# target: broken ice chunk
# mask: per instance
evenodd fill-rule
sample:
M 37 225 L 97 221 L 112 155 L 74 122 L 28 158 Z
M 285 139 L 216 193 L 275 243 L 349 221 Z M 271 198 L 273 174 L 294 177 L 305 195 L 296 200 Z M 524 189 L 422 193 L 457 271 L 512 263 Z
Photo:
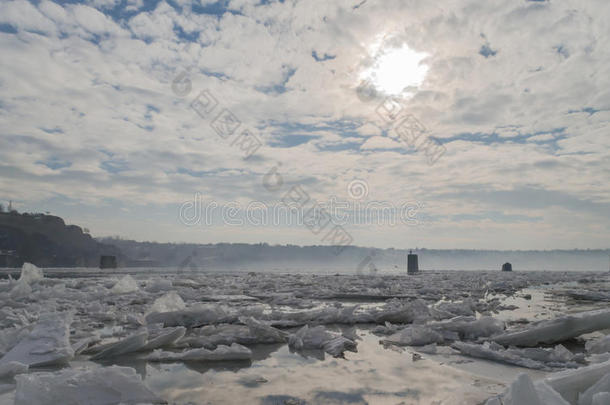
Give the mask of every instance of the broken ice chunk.
M 160 278 L 154 278 L 156 279 L 149 280 L 147 281 L 146 286 L 146 291 L 154 293 L 155 292 L 166 291 L 171 289 L 172 288 L 172 284 L 171 280 Z
M 535 385 L 536 390 L 540 399 L 544 405 L 570 405 L 560 394 L 547 384 L 543 381 L 537 381 Z
M 229 345 L 233 343 L 245 344 L 247 345 L 261 343 L 283 343 L 287 341 L 288 334 L 253 318 L 249 317 L 243 317 L 239 319 L 247 326 L 231 324 L 209 325 L 194 330 L 198 335 L 182 339 L 180 343 L 192 347 L 197 347 L 214 348 L 218 345 Z
M 372 331 L 373 334 L 380 335 L 390 335 L 398 331 L 403 327 L 398 325 L 394 325 L 388 322 L 385 322 L 385 324 L 376 326 Z
M 156 337 L 148 341 L 140 350 L 144 351 L 147 350 L 152 350 L 171 345 L 177 341 L 185 335 L 186 331 L 186 327 L 176 327 L 174 328 L 165 328 L 161 330 L 160 334 Z
M 358 336 L 356 328 L 353 326 L 343 331 L 342 336 L 343 336 L 353 341 L 360 340 L 362 339 Z
M 428 345 L 417 347 L 417 349 L 416 350 L 421 353 L 428 354 L 436 354 L 437 352 L 437 344 L 435 343 L 433 343 Z
M 26 298 L 30 296 L 32 292 L 32 289 L 30 285 L 26 282 L 18 281 L 20 282 L 15 283 L 9 294 L 10 297 L 15 300 L 20 300 Z
M 0 364 L 0 379 L 5 378 L 10 378 L 18 374 L 22 374 L 27 372 L 29 367 L 25 364 L 15 361 Z
M 116 294 L 124 294 L 134 292 L 139 290 L 138 285 L 135 279 L 130 275 L 126 275 L 118 281 L 111 289 L 111 293 Z
M 467 299 L 461 302 L 443 302 L 439 303 L 432 307 L 433 311 L 433 316 L 438 319 L 448 318 L 452 318 L 456 316 L 475 316 L 475 302 L 471 299 Z
M 435 343 L 442 343 L 444 340 L 442 335 L 428 326 L 422 325 L 411 325 L 380 341 L 380 343 L 387 344 L 393 344 L 405 346 L 423 346 Z
M 560 394 L 555 391 L 549 386 L 543 382 L 533 383 L 531 379 L 528 375 L 523 373 L 519 375 L 515 381 L 511 384 L 504 394 L 499 397 L 494 397 L 487 401 L 486 405 L 571 405 L 563 399 Z
M 373 318 L 368 314 L 360 314 L 356 315 L 355 312 L 358 308 L 358 305 L 353 306 L 339 307 L 328 307 L 312 310 L 296 312 L 285 312 L 275 311 L 270 315 L 273 320 L 272 325 L 277 326 L 294 326 L 310 324 L 322 325 L 323 324 L 351 324 L 363 322 L 372 322 Z
M 156 350 L 145 358 L 150 361 L 162 362 L 167 361 L 224 361 L 251 360 L 252 356 L 251 350 L 244 346 L 234 343 L 230 346 L 220 345 L 214 350 L 203 349 L 194 349 L 185 351 L 179 353 Z
M 175 291 L 171 291 L 160 297 L 155 300 L 148 313 L 152 313 L 156 312 L 161 313 L 165 312 L 178 311 L 182 310 L 186 308 L 186 306 L 182 298 Z
M 101 339 L 97 336 L 92 336 L 81 339 L 72 345 L 75 355 L 77 355 L 81 353 L 93 344 L 98 343 Z
M 16 361 L 32 367 L 56 364 L 64 364 L 73 357 L 74 353 L 69 340 L 69 328 L 72 321 L 72 313 L 67 312 L 65 313 L 51 313 L 41 314 L 38 320 L 30 334 L 21 339 L 22 340 L 0 359 L 0 364 Z
M 448 320 L 430 323 L 427 325 L 435 330 L 443 332 L 453 332 L 463 339 L 474 339 L 478 337 L 486 337 L 498 334 L 503 332 L 505 327 L 504 322 L 489 316 L 483 316 L 479 319 L 469 316 L 459 316 Z
M 268 380 L 262 376 L 258 375 L 246 375 L 242 377 L 237 381 L 242 385 L 251 388 L 256 387 L 264 383 L 268 383 Z
M 290 347 L 297 350 L 304 349 L 321 349 L 335 357 L 339 357 L 347 350 L 356 352 L 357 343 L 339 334 L 329 332 L 322 325 L 311 328 L 306 324 L 294 334 L 290 335 L 288 341 Z
M 332 339 L 333 335 L 322 326 L 318 326 L 310 328 L 308 325 L 305 325 L 296 332 L 296 333 L 289 336 L 289 346 L 295 349 L 322 348 L 324 342 Z
M 148 332 L 146 331 L 142 331 L 117 342 L 92 348 L 91 351 L 99 351 L 91 357 L 92 360 L 96 360 L 113 357 L 137 351 L 143 348 L 147 344 Z
M 20 277 L 18 281 L 24 283 L 31 284 L 34 282 L 42 280 L 44 277 L 43 270 L 34 265 L 30 263 L 24 263 L 22 267 Z
M 610 328 L 610 310 L 606 309 L 578 313 L 560 317 L 555 319 L 538 322 L 526 329 L 518 331 L 505 333 L 491 338 L 496 342 L 505 346 L 511 345 L 532 347 L 542 343 L 552 343 L 559 342 L 598 330 Z
M 601 392 L 596 394 L 595 394 L 592 399 L 592 405 L 606 405 L 610 404 L 610 392 Z
M 603 337 L 594 341 L 590 341 L 586 342 L 585 347 L 586 351 L 591 354 L 600 354 L 610 352 L 610 334 Z
M 252 358 L 252 354 L 251 350 L 244 346 L 234 343 L 229 346 L 220 345 L 215 350 L 211 351 L 204 349 L 195 349 L 183 353 L 182 358 L 183 361 L 218 361 L 241 360 L 249 360 Z
M 184 326 L 188 328 L 193 328 L 205 325 L 223 323 L 231 323 L 237 320 L 237 316 L 228 312 L 225 308 L 217 305 L 209 304 L 207 305 L 202 305 L 196 308 L 166 312 L 156 312 L 150 313 L 145 317 L 147 324 L 161 323 L 166 327 Z
M 354 341 L 343 336 L 338 336 L 330 340 L 325 341 L 322 346 L 322 349 L 334 357 L 341 357 L 345 351 L 357 352 L 357 345 Z
M 524 404 L 533 405 L 544 405 L 540 399 L 531 379 L 527 374 L 520 374 L 514 382 L 509 387 L 503 399 L 502 403 L 505 405 L 520 405 Z
M 251 317 L 244 317 L 239 320 L 248 326 L 251 335 L 255 337 L 257 343 L 282 343 L 287 341 L 288 334 L 280 330 L 266 324 Z
M 585 391 L 585 392 L 579 395 L 578 401 L 578 405 L 593 405 L 593 396 L 599 393 L 610 392 L 610 373 L 608 373 Z
M 15 399 L 15 405 L 53 405 L 60 404 L 71 405 L 82 404 L 95 405 L 152 403 L 153 404 L 165 404 L 166 402 L 159 398 L 146 387 L 133 368 L 113 366 L 88 369 L 65 369 L 54 373 L 44 372 L 16 376 L 17 384 Z
M 558 367 L 569 367 L 573 368 L 579 366 L 575 362 L 575 356 L 562 346 L 554 349 L 533 348 L 519 349 L 513 348 L 505 350 L 502 346 L 495 343 L 486 342 L 482 345 L 462 342 L 455 342 L 451 347 L 468 356 L 517 365 L 528 368 L 545 370 Z
M 0 356 L 4 355 L 7 352 L 17 344 L 21 340 L 31 332 L 31 328 L 25 327 L 16 327 L 10 328 L 0 329 Z
M 570 370 L 552 374 L 544 381 L 555 390 L 561 394 L 561 396 L 571 403 L 576 403 L 578 394 L 584 392 L 604 376 L 610 372 L 610 361 L 579 368 L 575 370 Z
M 376 323 L 383 323 L 387 322 L 396 323 L 403 323 L 422 322 L 430 318 L 430 310 L 424 301 L 420 299 L 418 299 L 408 302 L 397 300 L 389 300 L 382 309 L 373 311 L 371 315 L 372 315 Z

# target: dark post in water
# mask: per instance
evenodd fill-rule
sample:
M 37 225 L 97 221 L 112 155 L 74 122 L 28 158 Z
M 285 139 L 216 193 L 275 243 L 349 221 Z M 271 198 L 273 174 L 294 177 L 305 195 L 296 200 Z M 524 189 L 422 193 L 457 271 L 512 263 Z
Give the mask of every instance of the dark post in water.
M 106 255 L 102 255 L 100 258 L 100 269 L 102 269 L 113 268 L 111 269 L 117 268 L 117 263 L 116 256 Z
M 408 255 L 408 272 L 409 274 L 416 273 L 419 271 L 418 266 L 418 255 L 412 253 L 412 249 Z

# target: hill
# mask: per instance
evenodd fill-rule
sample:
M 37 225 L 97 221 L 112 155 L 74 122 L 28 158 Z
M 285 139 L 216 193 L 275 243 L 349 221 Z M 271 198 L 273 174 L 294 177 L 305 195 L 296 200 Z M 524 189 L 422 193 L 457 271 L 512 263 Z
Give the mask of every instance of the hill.
M 83 231 L 78 225 L 66 225 L 63 219 L 56 216 L 41 214 L 19 213 L 13 211 L 8 213 L 0 211 L 0 267 L 19 267 L 25 262 L 29 262 L 41 267 L 98 267 L 100 255 L 114 255 L 118 257 L 122 257 L 121 251 L 117 247 L 99 242 Z

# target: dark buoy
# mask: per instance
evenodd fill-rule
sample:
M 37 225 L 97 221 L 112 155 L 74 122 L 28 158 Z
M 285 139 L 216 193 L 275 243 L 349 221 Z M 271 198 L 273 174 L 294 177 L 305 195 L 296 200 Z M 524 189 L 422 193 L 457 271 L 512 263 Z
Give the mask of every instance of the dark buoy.
M 111 268 L 113 269 L 117 268 L 117 263 L 116 256 L 105 255 L 101 255 L 103 256 L 100 256 L 100 269 L 104 269 Z
M 418 266 L 418 255 L 412 253 L 412 249 L 408 255 L 408 273 L 411 274 L 416 273 L 419 271 Z
M 512 264 L 508 262 L 507 262 L 502 265 L 502 271 L 512 271 Z

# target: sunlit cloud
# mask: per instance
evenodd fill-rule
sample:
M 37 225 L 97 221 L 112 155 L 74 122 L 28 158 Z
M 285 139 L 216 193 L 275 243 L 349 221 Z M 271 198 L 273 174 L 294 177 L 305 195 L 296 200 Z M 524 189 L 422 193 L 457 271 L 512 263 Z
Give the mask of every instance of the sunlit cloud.
M 412 95 L 423 82 L 429 69 L 424 61 L 429 55 L 423 52 L 418 52 L 410 48 L 407 44 L 403 44 L 397 47 L 382 42 L 374 45 L 373 59 L 374 61 L 372 65 L 361 73 L 360 79 L 364 80 L 368 80 L 382 93 L 388 95 L 402 95 L 406 97 Z

